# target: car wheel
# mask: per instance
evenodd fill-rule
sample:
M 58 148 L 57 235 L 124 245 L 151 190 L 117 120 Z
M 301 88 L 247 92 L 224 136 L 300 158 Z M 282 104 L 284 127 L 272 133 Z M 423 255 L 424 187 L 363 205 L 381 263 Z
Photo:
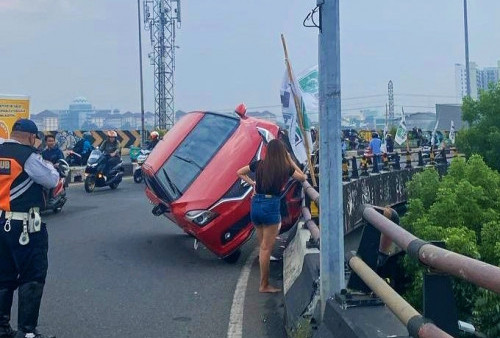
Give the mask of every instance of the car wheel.
M 235 264 L 239 259 L 241 255 L 241 251 L 242 250 L 238 249 L 229 255 L 223 258 L 223 260 L 227 263 L 231 264 Z

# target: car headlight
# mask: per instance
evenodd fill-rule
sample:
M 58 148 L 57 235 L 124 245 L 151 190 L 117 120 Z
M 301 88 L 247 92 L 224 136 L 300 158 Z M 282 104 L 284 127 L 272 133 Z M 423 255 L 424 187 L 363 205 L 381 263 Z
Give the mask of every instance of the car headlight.
M 188 212 L 185 214 L 185 218 L 201 227 L 205 226 L 215 218 L 219 215 L 215 212 L 208 210 L 193 210 Z

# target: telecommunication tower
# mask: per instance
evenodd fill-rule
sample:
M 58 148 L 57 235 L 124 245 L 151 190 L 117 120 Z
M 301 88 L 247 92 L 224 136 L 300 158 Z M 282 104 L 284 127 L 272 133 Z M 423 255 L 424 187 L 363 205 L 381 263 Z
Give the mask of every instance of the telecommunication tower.
M 394 102 L 393 83 L 391 79 L 388 84 L 388 94 L 389 112 L 389 120 L 393 121 L 394 117 Z
M 175 48 L 179 48 L 175 44 L 175 36 L 176 28 L 180 28 L 181 19 L 180 0 L 146 0 L 143 2 L 144 12 L 144 19 L 145 29 L 149 31 L 151 43 L 153 50 L 149 55 L 151 63 L 154 67 L 155 114 L 155 127 L 162 129 L 170 129 L 174 123 L 175 114 L 174 105 L 174 81 L 175 59 Z

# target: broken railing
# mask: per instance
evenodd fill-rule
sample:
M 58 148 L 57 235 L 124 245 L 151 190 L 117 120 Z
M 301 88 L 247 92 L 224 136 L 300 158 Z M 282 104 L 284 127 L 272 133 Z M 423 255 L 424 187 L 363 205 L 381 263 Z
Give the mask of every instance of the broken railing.
M 451 338 L 452 336 L 442 330 L 432 323 L 427 320 L 408 303 L 366 264 L 364 263 L 362 259 L 351 253 L 346 258 L 349 266 L 361 279 L 387 306 L 395 315 L 407 328 L 410 336 L 424 338 Z
M 365 205 L 362 212 L 363 219 L 393 241 L 398 247 L 405 251 L 409 256 L 434 269 L 468 281 L 475 285 L 500 294 L 500 268 L 478 260 L 444 249 L 422 240 L 418 238 L 382 215 L 376 211 L 373 206 Z

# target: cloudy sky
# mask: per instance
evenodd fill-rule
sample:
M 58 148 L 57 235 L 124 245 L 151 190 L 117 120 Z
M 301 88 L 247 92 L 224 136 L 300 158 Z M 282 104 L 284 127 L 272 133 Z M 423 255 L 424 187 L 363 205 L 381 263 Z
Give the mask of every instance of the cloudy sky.
M 32 112 L 38 112 L 44 109 L 64 109 L 76 96 L 84 96 L 97 108 L 118 108 L 123 111 L 140 109 L 138 59 L 137 0 L 0 0 L 0 94 L 28 94 L 32 101 Z M 250 107 L 268 106 L 272 109 L 279 104 L 279 89 L 284 69 L 280 32 L 285 34 L 293 67 L 297 73 L 317 63 L 317 29 L 302 27 L 302 21 L 315 4 L 316 0 L 182 0 L 182 24 L 177 34 L 176 95 L 176 108 L 184 110 L 204 109 L 226 110 L 243 101 Z M 464 63 L 462 0 L 349 0 L 341 3 L 341 41 L 343 108 L 348 109 L 384 106 L 387 98 L 380 96 L 387 92 L 387 82 L 393 79 L 397 105 L 415 106 L 414 110 L 425 110 L 436 102 L 455 101 L 454 63 Z M 481 66 L 494 66 L 500 59 L 500 0 L 469 0 L 470 49 L 471 59 Z M 153 71 L 147 58 L 150 48 L 148 33 L 144 33 L 143 38 L 146 109 L 153 109 Z M 403 96 L 407 94 L 428 96 Z

